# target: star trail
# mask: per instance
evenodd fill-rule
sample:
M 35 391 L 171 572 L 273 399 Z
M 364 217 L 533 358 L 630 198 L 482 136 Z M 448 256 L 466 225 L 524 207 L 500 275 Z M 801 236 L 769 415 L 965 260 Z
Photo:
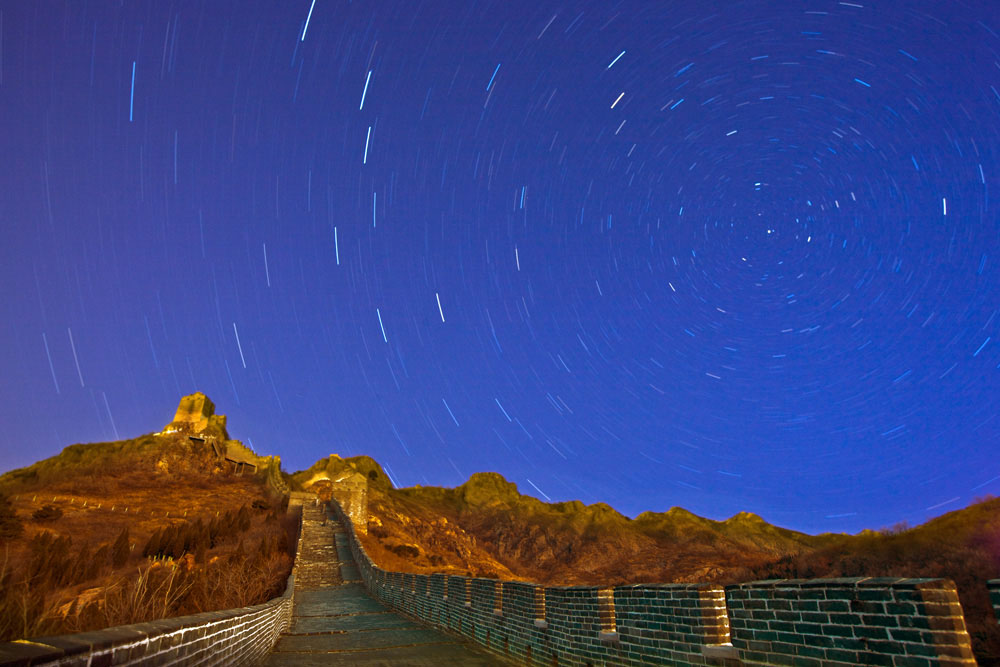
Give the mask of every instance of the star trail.
M 924 520 L 1000 491 L 1000 215 L 990 193 L 1000 178 L 1000 22 L 991 3 L 780 1 L 572 3 L 197 2 L 59 3 L 42 0 L 0 5 L 0 213 L 5 239 L 0 255 L 0 470 L 23 466 L 72 444 L 131 437 L 163 427 L 181 395 L 202 390 L 229 419 L 231 434 L 296 471 L 329 454 L 374 456 L 399 485 L 458 485 L 475 471 L 497 471 L 541 499 L 606 502 L 627 515 L 679 506 L 718 520 L 748 510 L 773 523 L 809 532 L 850 531 Z

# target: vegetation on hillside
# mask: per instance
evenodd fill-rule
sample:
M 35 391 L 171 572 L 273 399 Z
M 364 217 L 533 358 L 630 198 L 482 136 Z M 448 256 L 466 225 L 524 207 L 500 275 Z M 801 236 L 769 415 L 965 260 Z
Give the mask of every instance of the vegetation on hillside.
M 0 542 L 5 541 L 20 536 L 23 531 L 23 524 L 15 509 L 6 495 L 0 492 Z
M 282 593 L 291 568 L 299 521 L 278 498 L 269 496 L 261 478 L 234 475 L 207 445 L 179 436 L 149 436 L 126 441 L 69 446 L 59 455 L 0 477 L 0 640 L 74 632 L 186 614 L 258 604 Z
M 672 581 L 691 582 L 708 580 L 731 568 L 762 564 L 780 556 L 807 551 L 838 539 L 832 536 L 811 536 L 771 526 L 759 518 L 745 513 L 726 521 L 711 521 L 677 508 L 662 514 L 647 513 L 632 521 L 602 502 L 587 506 L 579 502 L 546 503 L 519 493 L 516 486 L 495 473 L 478 473 L 456 489 L 418 487 L 398 490 L 373 486 L 369 490 L 369 536 L 361 538 L 372 557 L 384 567 L 411 572 L 443 571 L 509 579 L 528 580 L 550 585 L 616 584 Z

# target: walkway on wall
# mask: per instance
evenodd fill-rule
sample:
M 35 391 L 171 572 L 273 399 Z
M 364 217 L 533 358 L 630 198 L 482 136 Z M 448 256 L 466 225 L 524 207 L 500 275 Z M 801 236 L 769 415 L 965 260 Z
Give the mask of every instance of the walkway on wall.
M 281 636 L 266 664 L 271 667 L 334 665 L 398 665 L 439 667 L 450 664 L 471 666 L 504 665 L 508 663 L 468 645 L 460 639 L 426 627 L 388 610 L 368 595 L 359 575 L 340 523 L 331 517 L 324 520 L 322 508 L 307 502 L 303 506 L 303 519 L 296 570 L 293 620 L 289 631 Z

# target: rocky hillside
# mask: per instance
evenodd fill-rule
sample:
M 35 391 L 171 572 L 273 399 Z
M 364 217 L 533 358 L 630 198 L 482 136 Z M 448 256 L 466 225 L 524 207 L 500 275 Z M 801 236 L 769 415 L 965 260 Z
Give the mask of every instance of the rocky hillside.
M 547 503 L 519 493 L 517 486 L 496 473 L 477 473 L 458 488 L 417 487 L 394 490 L 378 464 L 368 457 L 341 459 L 332 457 L 293 477 L 301 484 L 323 488 L 330 483 L 315 479 L 321 470 L 334 477 L 350 468 L 370 478 L 368 536 L 362 538 L 371 556 L 386 568 L 414 572 L 441 571 L 557 584 L 606 584 L 649 582 L 686 582 L 714 580 L 735 567 L 752 567 L 842 541 L 846 536 L 812 536 L 772 526 L 753 514 L 741 513 L 723 522 L 704 519 L 677 507 L 665 513 L 644 513 L 632 521 L 602 502 L 588 506 L 580 502 Z
M 270 492 L 264 475 L 234 474 L 232 465 L 219 458 L 209 443 L 175 433 L 113 442 L 71 445 L 55 456 L 0 476 L 0 641 L 77 631 L 263 602 L 281 591 L 292 564 L 297 518 L 285 513 L 281 498 Z

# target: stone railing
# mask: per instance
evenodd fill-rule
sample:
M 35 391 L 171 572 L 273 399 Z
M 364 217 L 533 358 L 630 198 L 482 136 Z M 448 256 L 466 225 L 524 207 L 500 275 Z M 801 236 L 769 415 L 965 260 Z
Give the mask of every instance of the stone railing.
M 244 462 L 254 465 L 259 473 L 264 475 L 266 485 L 279 496 L 287 495 L 290 490 L 281 474 L 281 464 L 280 457 L 276 455 L 262 456 L 258 454 L 238 440 L 227 440 L 224 444 L 224 456 L 229 460 Z
M 280 634 L 287 630 L 292 618 L 295 571 L 294 567 L 283 594 L 260 605 L 165 619 L 81 633 L 37 638 L 0 644 L 0 667 L 47 665 L 65 667 L 176 665 L 194 665 L 227 667 L 231 665 L 258 665 L 270 653 Z
M 374 565 L 357 538 L 349 518 L 335 501 L 332 506 L 342 521 L 361 577 L 371 594 L 391 608 L 422 621 L 468 637 L 492 651 L 532 665 L 790 665 L 844 667 L 862 664 L 930 666 L 976 664 L 953 581 L 942 579 L 862 578 L 760 581 L 728 586 L 685 584 L 628 585 L 613 587 L 544 587 L 536 584 L 437 574 L 412 574 L 386 571 Z M 1000 579 L 990 583 L 993 602 L 1000 616 Z
M 290 493 L 290 489 L 281 474 L 280 463 L 280 457 L 276 456 L 268 457 L 269 461 L 266 467 L 266 484 L 271 489 L 279 496 L 285 496 Z
M 1000 622 L 1000 579 L 989 580 L 988 585 L 992 605 L 994 610 L 995 618 Z

